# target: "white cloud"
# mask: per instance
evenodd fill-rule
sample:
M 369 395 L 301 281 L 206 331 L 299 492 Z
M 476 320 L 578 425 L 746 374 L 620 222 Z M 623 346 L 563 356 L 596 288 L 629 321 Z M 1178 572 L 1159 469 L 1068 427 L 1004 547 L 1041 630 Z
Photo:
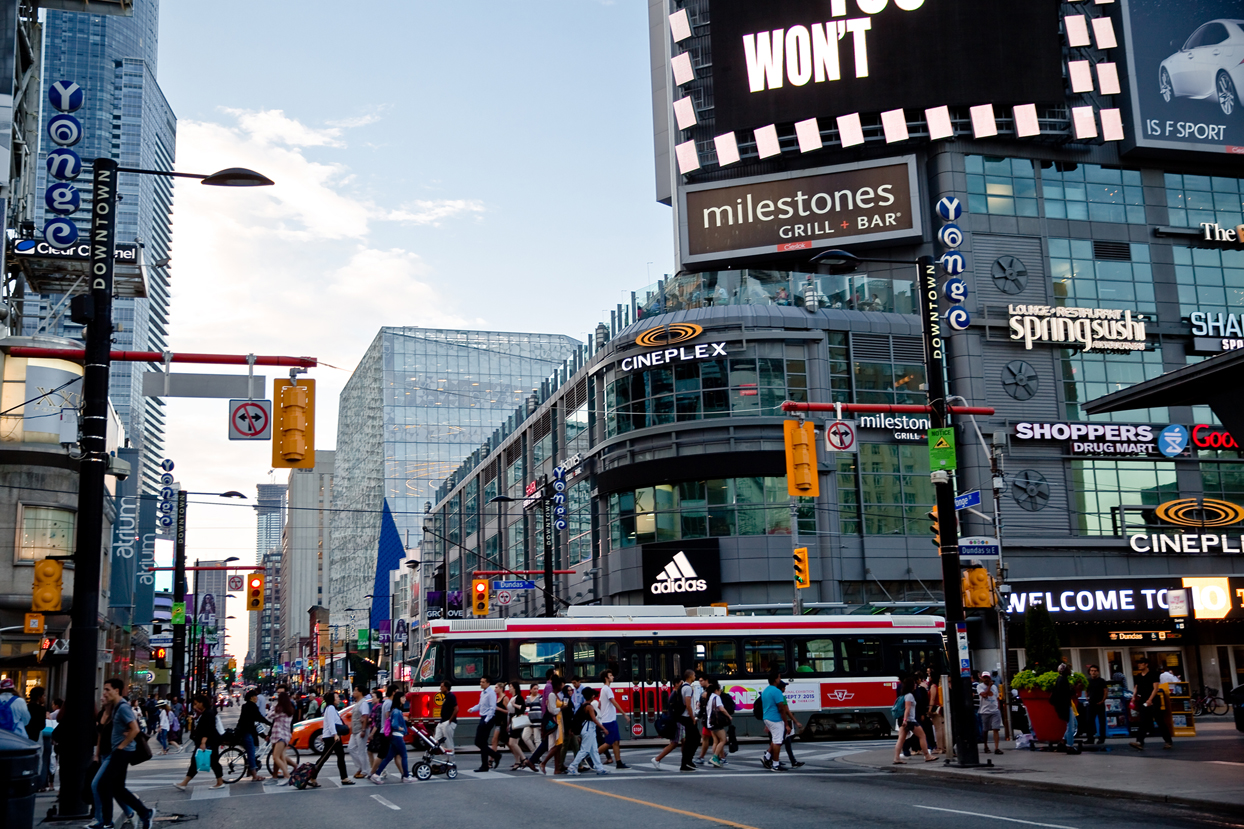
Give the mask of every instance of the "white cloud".
M 389 212 L 384 218 L 389 220 L 420 225 L 440 226 L 442 220 L 474 213 L 477 219 L 485 210 L 484 204 L 476 200 L 462 199 L 443 199 L 441 200 L 418 200 L 400 209 Z

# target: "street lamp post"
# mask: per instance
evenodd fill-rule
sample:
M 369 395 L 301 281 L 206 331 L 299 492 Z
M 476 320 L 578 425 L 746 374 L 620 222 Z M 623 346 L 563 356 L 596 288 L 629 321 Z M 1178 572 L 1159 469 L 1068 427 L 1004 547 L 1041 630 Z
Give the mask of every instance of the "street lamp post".
M 945 616 L 952 664 L 949 669 L 952 722 L 957 726 L 955 738 L 958 765 L 980 765 L 974 730 L 967 726 L 973 716 L 971 682 L 963 679 L 958 661 L 960 629 L 965 617 L 960 588 L 960 562 L 954 486 L 948 472 L 935 470 L 932 474 L 939 520 L 939 547 L 942 569 Z M 934 257 L 926 255 L 910 260 L 860 258 L 845 250 L 830 250 L 813 257 L 811 262 L 828 266 L 831 273 L 845 274 L 855 271 L 862 262 L 873 262 L 913 266 L 917 269 L 916 284 L 924 345 L 924 360 L 931 424 L 935 429 L 948 426 L 948 395 L 944 369 L 945 344 L 939 319 L 937 273 Z

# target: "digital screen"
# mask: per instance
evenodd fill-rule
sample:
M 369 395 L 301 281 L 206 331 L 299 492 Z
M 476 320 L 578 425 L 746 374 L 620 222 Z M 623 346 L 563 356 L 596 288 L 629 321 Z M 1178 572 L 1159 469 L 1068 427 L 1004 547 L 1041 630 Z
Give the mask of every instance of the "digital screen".
M 1058 4 L 1050 0 L 789 0 L 779 3 L 748 0 L 711 0 L 711 44 L 716 126 L 720 130 L 745 130 L 771 123 L 788 123 L 814 116 L 826 118 L 857 112 L 869 113 L 904 108 L 992 103 L 1001 108 L 1008 104 L 1063 102 L 1064 98 Z
M 1129 146 L 1244 154 L 1244 121 L 1241 111 L 1240 90 L 1244 88 L 1244 8 L 1238 0 L 1125 0 L 1123 6 L 1125 43 L 1128 53 L 1131 122 L 1127 137 Z

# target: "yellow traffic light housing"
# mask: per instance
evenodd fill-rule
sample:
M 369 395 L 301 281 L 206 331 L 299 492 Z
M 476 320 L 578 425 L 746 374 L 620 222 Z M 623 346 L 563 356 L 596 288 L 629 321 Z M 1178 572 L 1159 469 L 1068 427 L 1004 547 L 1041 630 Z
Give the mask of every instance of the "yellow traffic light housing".
M 993 607 L 995 602 L 994 580 L 984 567 L 973 567 L 964 571 L 962 575 L 962 590 L 964 607 Z
M 490 585 L 488 579 L 476 579 L 472 581 L 472 613 L 476 616 L 487 616 L 489 613 L 489 597 Z
M 811 583 L 808 547 L 795 548 L 793 552 L 794 566 L 794 577 L 797 588 L 801 589 L 810 587 Z
M 817 467 L 817 462 L 815 428 L 813 423 L 796 420 L 785 420 L 784 427 L 785 455 L 786 459 L 788 494 L 797 497 L 819 497 L 819 477 Z
M 273 398 L 272 467 L 309 469 L 315 467 L 314 431 L 315 380 L 300 380 L 296 385 L 290 380 L 276 379 L 274 383 Z
M 264 573 L 252 573 L 246 577 L 246 589 L 245 608 L 249 611 L 263 611 L 265 604 L 265 585 L 266 577 Z
M 935 505 L 927 514 L 928 517 L 931 522 L 931 531 L 933 535 L 932 544 L 940 550 L 941 545 L 940 524 L 938 509 Z M 957 514 L 953 519 L 957 529 Z
M 62 610 L 63 565 L 61 561 L 53 559 L 42 559 L 35 564 L 34 569 L 32 587 L 32 601 L 31 610 L 36 613 L 43 613 Z

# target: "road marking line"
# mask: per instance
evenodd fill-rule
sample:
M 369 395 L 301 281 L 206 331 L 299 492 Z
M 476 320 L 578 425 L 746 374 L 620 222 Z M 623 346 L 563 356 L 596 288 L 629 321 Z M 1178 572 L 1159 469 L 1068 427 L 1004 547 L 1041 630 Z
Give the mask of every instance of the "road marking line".
M 401 810 L 401 807 L 398 806 L 380 795 L 374 794 L 370 797 L 391 810 Z
M 1237 766 L 1244 766 L 1244 763 L 1231 761 L 1203 761 L 1212 764 L 1217 764 Z
M 704 820 L 721 824 L 739 829 L 757 829 L 754 827 L 723 819 L 674 808 L 638 799 L 602 791 L 566 781 L 553 781 L 559 785 L 571 787 L 603 796 L 615 798 L 685 816 Z
M 1078 828 L 1057 824 L 1043 823 L 988 814 L 960 810 L 935 807 L 915 804 L 916 809 L 917 808 L 964 815 L 974 816 L 1040 827 L 1046 827 L 1049 829 L 1076 829 Z

